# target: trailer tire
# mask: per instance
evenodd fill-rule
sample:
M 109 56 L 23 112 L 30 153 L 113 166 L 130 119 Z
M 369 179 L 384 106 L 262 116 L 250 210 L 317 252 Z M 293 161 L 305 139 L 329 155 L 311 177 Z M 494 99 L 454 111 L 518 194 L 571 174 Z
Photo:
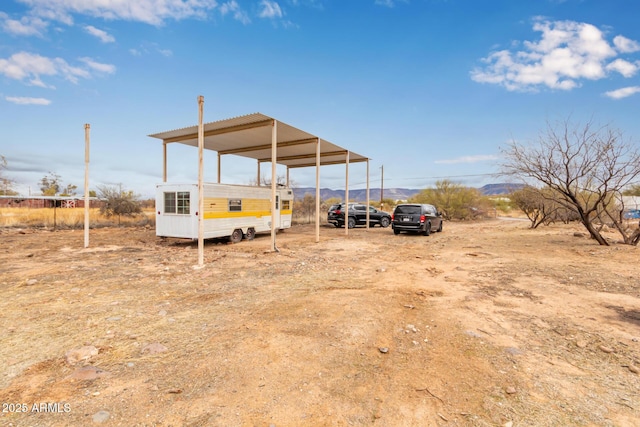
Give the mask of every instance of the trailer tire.
M 229 241 L 232 243 L 238 243 L 242 240 L 243 234 L 243 233 L 241 229 L 235 229 L 229 238 Z
M 245 238 L 248 240 L 253 240 L 255 237 L 256 233 L 254 228 L 248 228 L 246 235 L 245 233 Z

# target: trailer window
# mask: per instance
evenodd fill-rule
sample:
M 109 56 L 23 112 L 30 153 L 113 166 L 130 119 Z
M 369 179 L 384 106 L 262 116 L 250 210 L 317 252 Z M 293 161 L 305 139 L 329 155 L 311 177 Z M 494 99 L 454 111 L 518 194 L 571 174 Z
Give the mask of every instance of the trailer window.
M 190 192 L 164 192 L 164 213 L 183 214 L 190 214 Z
M 242 200 L 240 199 L 228 199 L 228 210 L 231 212 L 237 212 L 242 211 Z
M 282 200 L 282 209 L 285 210 L 290 210 L 290 200 Z
M 190 214 L 190 193 L 188 192 L 178 192 L 177 195 L 177 213 L 180 214 Z
M 165 192 L 164 195 L 164 212 L 167 213 L 176 213 L 176 193 L 174 192 Z

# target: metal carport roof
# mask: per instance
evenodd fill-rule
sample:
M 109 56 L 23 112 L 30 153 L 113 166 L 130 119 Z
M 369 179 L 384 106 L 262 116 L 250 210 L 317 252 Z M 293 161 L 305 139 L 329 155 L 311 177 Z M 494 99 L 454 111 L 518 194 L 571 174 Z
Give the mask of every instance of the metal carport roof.
M 220 155 L 231 154 L 254 159 L 263 162 L 271 162 L 272 138 L 272 124 L 276 119 L 259 113 L 245 115 L 204 124 L 204 149 L 216 151 Z M 277 163 L 293 168 L 316 166 L 316 141 L 320 142 L 320 165 L 343 164 L 347 161 L 347 152 L 349 163 L 364 162 L 369 159 L 309 133 L 277 120 Z M 165 144 L 175 142 L 198 147 L 198 125 L 149 135 L 151 137 L 162 139 Z
M 316 166 L 316 241 L 319 241 L 319 166 L 325 165 L 346 164 L 345 200 L 348 200 L 348 164 L 358 162 L 367 162 L 367 205 L 369 192 L 369 169 L 368 158 L 336 145 L 309 133 L 260 113 L 256 113 L 202 124 L 202 106 L 205 98 L 199 97 L 200 112 L 198 125 L 149 135 L 162 140 L 164 149 L 163 158 L 163 182 L 167 181 L 167 144 L 178 143 L 218 152 L 218 182 L 220 182 L 220 156 L 230 154 L 255 159 L 258 163 L 258 181 L 260 177 L 259 168 L 261 162 L 271 162 L 287 166 L 287 169 Z M 272 194 L 275 194 L 275 166 L 272 166 Z M 272 225 L 272 249 L 276 250 L 275 243 L 275 230 Z M 200 263 L 202 263 L 202 239 L 199 238 Z M 202 170 L 202 157 L 201 155 L 199 169 Z M 276 202 L 272 199 L 272 210 Z M 202 172 L 198 182 L 202 181 Z M 348 235 L 348 226 L 344 232 Z

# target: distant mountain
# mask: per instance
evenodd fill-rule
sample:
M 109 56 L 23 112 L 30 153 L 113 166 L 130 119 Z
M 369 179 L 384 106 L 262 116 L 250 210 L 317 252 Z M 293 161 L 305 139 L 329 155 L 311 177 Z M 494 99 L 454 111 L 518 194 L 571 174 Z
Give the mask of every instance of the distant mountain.
M 406 200 L 421 191 L 421 189 L 390 188 L 388 189 L 384 189 L 384 198 L 396 200 Z M 335 190 L 327 188 L 320 188 L 320 196 L 321 200 L 326 200 L 330 198 L 344 199 L 345 194 L 345 190 Z M 349 199 L 365 202 L 366 198 L 366 189 L 349 189 Z M 315 197 L 315 188 L 311 187 L 306 187 L 304 188 L 294 188 L 294 196 L 296 199 L 300 199 L 304 198 L 305 194 L 309 194 Z M 380 200 L 380 188 L 370 188 L 369 195 L 370 200 Z
M 483 195 L 504 195 L 523 187 L 521 184 L 505 183 L 499 183 L 497 184 L 488 184 L 478 189 Z M 419 193 L 423 189 L 393 188 L 385 188 L 383 196 L 385 199 L 402 200 L 406 200 Z M 320 188 L 320 200 L 326 200 L 331 198 L 344 199 L 345 190 L 335 190 L 327 188 Z M 315 188 L 311 187 L 293 188 L 295 199 L 303 199 L 306 193 L 315 197 Z M 366 199 L 366 189 L 349 189 L 349 199 L 364 202 Z M 369 195 L 370 200 L 380 200 L 380 188 L 370 188 Z
M 504 195 L 518 190 L 524 187 L 524 184 L 508 183 L 498 183 L 494 184 L 488 184 L 478 189 L 485 195 Z

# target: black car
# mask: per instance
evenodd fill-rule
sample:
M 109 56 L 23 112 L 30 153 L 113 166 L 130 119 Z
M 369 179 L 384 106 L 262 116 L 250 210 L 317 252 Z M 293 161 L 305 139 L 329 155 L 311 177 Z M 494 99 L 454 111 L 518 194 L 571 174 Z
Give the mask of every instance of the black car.
M 398 204 L 394 210 L 392 217 L 392 226 L 393 230 L 396 235 L 403 231 L 406 232 L 418 232 L 428 236 L 432 231 L 441 232 L 443 227 L 443 222 L 442 215 L 433 205 L 427 204 Z
M 349 203 L 349 208 L 347 224 L 348 228 L 353 228 L 357 225 L 366 225 L 367 206 L 363 204 L 353 203 Z M 382 227 L 388 227 L 391 222 L 391 215 L 386 212 L 377 210 L 373 207 L 369 206 L 369 225 L 372 227 L 378 224 Z M 340 203 L 331 206 L 328 213 L 327 221 L 337 227 L 344 227 L 344 204 Z

